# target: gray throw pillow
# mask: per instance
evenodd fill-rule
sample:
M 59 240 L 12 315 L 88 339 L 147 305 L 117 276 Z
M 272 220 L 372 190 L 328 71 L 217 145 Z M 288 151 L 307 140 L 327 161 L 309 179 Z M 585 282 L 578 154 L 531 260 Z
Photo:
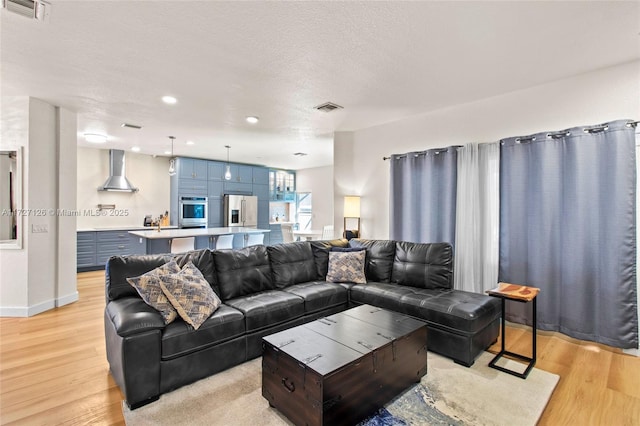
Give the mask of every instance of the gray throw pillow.
M 198 268 L 192 262 L 188 262 L 179 273 L 166 275 L 160 277 L 160 286 L 165 295 L 174 307 L 183 320 L 192 326 L 196 330 L 217 310 L 221 303 L 221 301 L 215 293 Z
M 328 271 L 326 281 L 336 283 L 345 283 L 366 284 L 366 279 L 364 270 L 366 251 L 362 250 L 349 252 L 330 251 L 329 257 Z
M 180 266 L 173 260 L 161 266 L 138 277 L 127 278 L 127 280 L 136 290 L 141 297 L 146 303 L 160 312 L 165 324 L 173 322 L 177 317 L 177 311 L 169 301 L 163 292 L 160 286 L 160 277 L 164 275 L 172 274 L 180 272 Z

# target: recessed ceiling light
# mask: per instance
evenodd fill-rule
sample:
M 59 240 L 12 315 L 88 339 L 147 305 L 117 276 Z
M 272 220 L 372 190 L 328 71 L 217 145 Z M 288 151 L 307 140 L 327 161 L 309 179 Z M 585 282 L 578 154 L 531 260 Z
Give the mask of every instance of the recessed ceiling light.
M 99 134 L 85 133 L 84 136 L 85 140 L 90 143 L 104 143 L 108 140 L 106 135 Z
M 163 102 L 167 104 L 173 104 L 177 103 L 177 99 L 175 97 L 169 96 L 163 96 L 162 99 Z
M 247 116 L 246 119 L 247 122 L 253 124 L 255 124 L 259 121 L 259 117 L 255 116 Z
M 165 151 L 164 154 L 167 155 L 171 155 L 171 151 Z
M 140 152 L 141 148 L 140 150 L 140 147 L 136 146 L 134 146 L 130 149 L 134 152 Z
M 194 142 L 190 140 L 189 140 L 185 143 L 188 145 L 193 145 L 196 143 Z

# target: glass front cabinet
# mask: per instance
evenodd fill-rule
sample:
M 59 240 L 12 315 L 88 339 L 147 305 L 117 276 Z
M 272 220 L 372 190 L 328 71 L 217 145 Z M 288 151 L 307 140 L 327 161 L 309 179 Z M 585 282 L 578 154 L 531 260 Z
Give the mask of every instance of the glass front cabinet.
M 284 201 L 295 202 L 296 178 L 295 172 L 291 171 L 272 169 L 269 170 L 269 181 L 270 201 Z

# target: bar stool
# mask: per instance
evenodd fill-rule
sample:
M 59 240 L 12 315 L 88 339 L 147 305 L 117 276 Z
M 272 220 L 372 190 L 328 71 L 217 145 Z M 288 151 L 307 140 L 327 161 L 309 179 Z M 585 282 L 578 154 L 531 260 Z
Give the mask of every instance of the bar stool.
M 225 249 L 233 249 L 233 242 L 234 236 L 233 234 L 229 234 L 227 235 L 221 235 L 217 237 L 216 242 L 215 248 L 216 250 Z
M 170 240 L 170 245 L 171 253 L 182 253 L 194 250 L 195 244 L 195 237 L 185 237 L 183 238 L 174 238 Z
M 252 234 L 248 234 L 248 237 L 246 246 L 262 245 L 264 241 L 264 234 L 262 233 L 256 233 Z

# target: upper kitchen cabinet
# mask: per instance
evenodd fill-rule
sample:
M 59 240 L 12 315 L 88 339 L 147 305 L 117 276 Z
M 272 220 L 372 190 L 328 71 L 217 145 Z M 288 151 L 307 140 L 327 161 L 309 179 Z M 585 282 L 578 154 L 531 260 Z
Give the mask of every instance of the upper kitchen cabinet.
M 253 166 L 238 164 L 230 164 L 231 178 L 230 180 L 224 180 L 224 192 L 230 194 L 252 195 Z
M 253 184 L 268 185 L 269 183 L 269 169 L 265 167 L 254 166 L 253 169 Z
M 253 167 L 251 166 L 239 164 L 230 164 L 231 177 L 230 182 L 244 183 L 253 184 Z
M 179 175 L 181 179 L 186 179 L 207 180 L 208 168 L 208 161 L 204 160 L 188 158 L 183 158 L 179 157 L 176 161 L 177 170 Z
M 267 202 L 270 200 L 269 183 L 269 169 L 264 167 L 253 166 L 253 195 L 258 197 L 259 201 L 263 201 Z M 268 211 L 268 204 L 267 209 Z
M 270 169 L 269 174 L 269 183 L 270 197 L 271 201 L 295 201 L 295 194 L 296 174 L 292 171 Z
M 225 167 L 225 163 L 214 161 L 208 161 L 208 180 L 220 181 L 224 180 Z

